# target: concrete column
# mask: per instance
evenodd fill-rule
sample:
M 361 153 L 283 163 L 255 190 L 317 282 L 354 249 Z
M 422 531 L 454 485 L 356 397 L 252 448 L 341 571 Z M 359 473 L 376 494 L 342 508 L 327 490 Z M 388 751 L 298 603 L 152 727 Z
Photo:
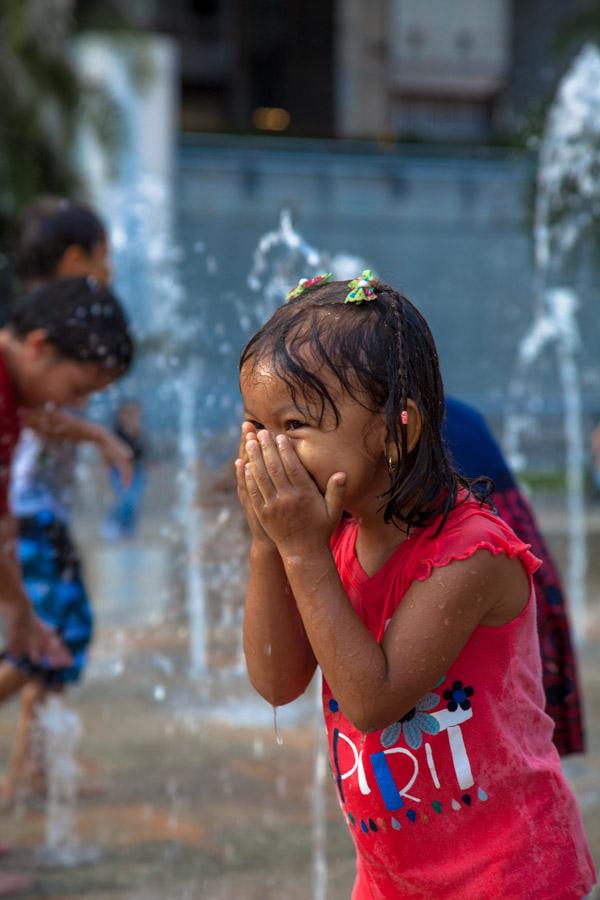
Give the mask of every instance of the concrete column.
M 337 0 L 335 31 L 337 37 L 335 51 L 336 126 L 338 135 L 348 137 L 377 137 L 389 133 L 388 64 L 388 0 L 370 0 L 368 6 L 361 0 Z

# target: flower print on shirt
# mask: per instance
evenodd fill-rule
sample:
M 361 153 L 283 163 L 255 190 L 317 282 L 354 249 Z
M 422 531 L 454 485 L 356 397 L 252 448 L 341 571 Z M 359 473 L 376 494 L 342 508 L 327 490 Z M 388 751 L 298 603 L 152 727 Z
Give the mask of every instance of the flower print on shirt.
M 383 747 L 387 749 L 396 743 L 402 733 L 406 742 L 411 749 L 419 749 L 422 743 L 422 733 L 437 734 L 440 730 L 439 722 L 426 711 L 433 709 L 440 701 L 439 695 L 429 691 L 418 701 L 416 705 L 399 720 L 382 731 L 380 740 Z
M 469 686 L 464 686 L 462 681 L 457 680 L 452 683 L 452 688 L 444 691 L 444 699 L 448 701 L 447 708 L 450 712 L 455 712 L 459 707 L 465 711 L 471 709 L 471 703 L 468 698 L 472 696 L 474 692 L 473 688 Z

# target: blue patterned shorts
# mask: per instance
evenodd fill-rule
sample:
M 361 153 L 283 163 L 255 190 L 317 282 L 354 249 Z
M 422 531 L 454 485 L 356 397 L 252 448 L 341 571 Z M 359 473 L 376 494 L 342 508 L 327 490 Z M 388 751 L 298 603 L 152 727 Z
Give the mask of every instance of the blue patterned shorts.
M 17 657 L 4 653 L 3 657 L 19 668 L 43 680 L 48 688 L 57 689 L 66 684 L 78 681 L 86 664 L 87 652 L 93 633 L 93 614 L 81 574 L 81 565 L 66 526 L 50 512 L 19 520 L 18 552 L 24 584 L 35 611 L 42 620 L 57 631 L 74 658 L 70 667 L 55 669 L 44 663 L 33 663 L 28 657 Z

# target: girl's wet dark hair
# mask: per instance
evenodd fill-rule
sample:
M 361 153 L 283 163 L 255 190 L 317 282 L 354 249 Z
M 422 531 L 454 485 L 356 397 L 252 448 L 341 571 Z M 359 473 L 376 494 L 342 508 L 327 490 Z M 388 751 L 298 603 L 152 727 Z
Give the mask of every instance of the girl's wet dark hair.
M 441 528 L 450 510 L 456 505 L 459 487 L 470 488 L 470 483 L 454 470 L 443 439 L 444 393 L 436 347 L 430 329 L 422 315 L 410 301 L 390 286 L 380 283 L 375 284 L 376 299 L 359 305 L 343 302 L 349 290 L 347 282 L 332 282 L 309 290 L 280 307 L 248 343 L 241 354 L 240 368 L 248 362 L 255 366 L 266 359 L 289 388 L 295 403 L 301 408 L 316 408 L 319 422 L 330 409 L 338 426 L 340 418 L 335 399 L 323 376 L 332 373 L 347 393 L 362 406 L 385 415 L 388 448 L 394 448 L 398 463 L 390 472 L 390 488 L 383 496 L 384 521 L 411 528 L 425 525 L 442 513 Z M 407 428 L 400 417 L 410 398 L 416 404 L 422 420 L 421 438 L 409 454 L 407 443 Z M 486 498 L 489 488 L 477 492 L 478 499 Z
M 79 246 L 89 254 L 96 246 L 106 239 L 106 230 L 100 218 L 87 206 L 54 196 L 43 196 L 33 203 L 25 212 L 21 220 L 15 240 L 14 253 L 14 271 L 24 283 L 52 278 L 55 274 L 58 263 L 69 246 Z
M 128 319 L 121 304 L 114 294 L 91 277 L 57 279 L 49 282 L 27 295 L 18 302 L 9 317 L 7 326 L 18 338 L 23 339 L 34 330 L 42 329 L 46 332 L 48 341 L 59 355 L 67 359 L 83 363 L 95 363 L 108 370 L 115 370 L 123 373 L 131 365 L 134 354 L 134 346 Z

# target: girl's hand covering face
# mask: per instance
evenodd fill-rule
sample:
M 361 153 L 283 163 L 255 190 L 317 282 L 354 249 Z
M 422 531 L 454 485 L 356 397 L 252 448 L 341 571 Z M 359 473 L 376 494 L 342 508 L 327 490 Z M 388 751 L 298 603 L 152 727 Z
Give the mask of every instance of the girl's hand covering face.
M 235 462 L 238 497 L 244 511 L 254 542 L 273 547 L 273 542 L 260 523 L 255 513 L 246 487 L 245 466 L 249 462 L 246 450 L 246 442 L 251 437 L 256 441 L 256 429 L 249 421 L 242 424 L 239 456 Z
M 245 457 L 247 461 L 243 463 L 245 490 L 254 517 L 264 531 L 280 550 L 308 544 L 317 545 L 328 544 L 342 514 L 347 476 L 341 472 L 334 473 L 328 480 L 324 496 L 320 491 L 300 460 L 291 441 L 284 435 L 279 434 L 275 440 L 267 430 L 254 431 L 251 425 L 246 431 Z

